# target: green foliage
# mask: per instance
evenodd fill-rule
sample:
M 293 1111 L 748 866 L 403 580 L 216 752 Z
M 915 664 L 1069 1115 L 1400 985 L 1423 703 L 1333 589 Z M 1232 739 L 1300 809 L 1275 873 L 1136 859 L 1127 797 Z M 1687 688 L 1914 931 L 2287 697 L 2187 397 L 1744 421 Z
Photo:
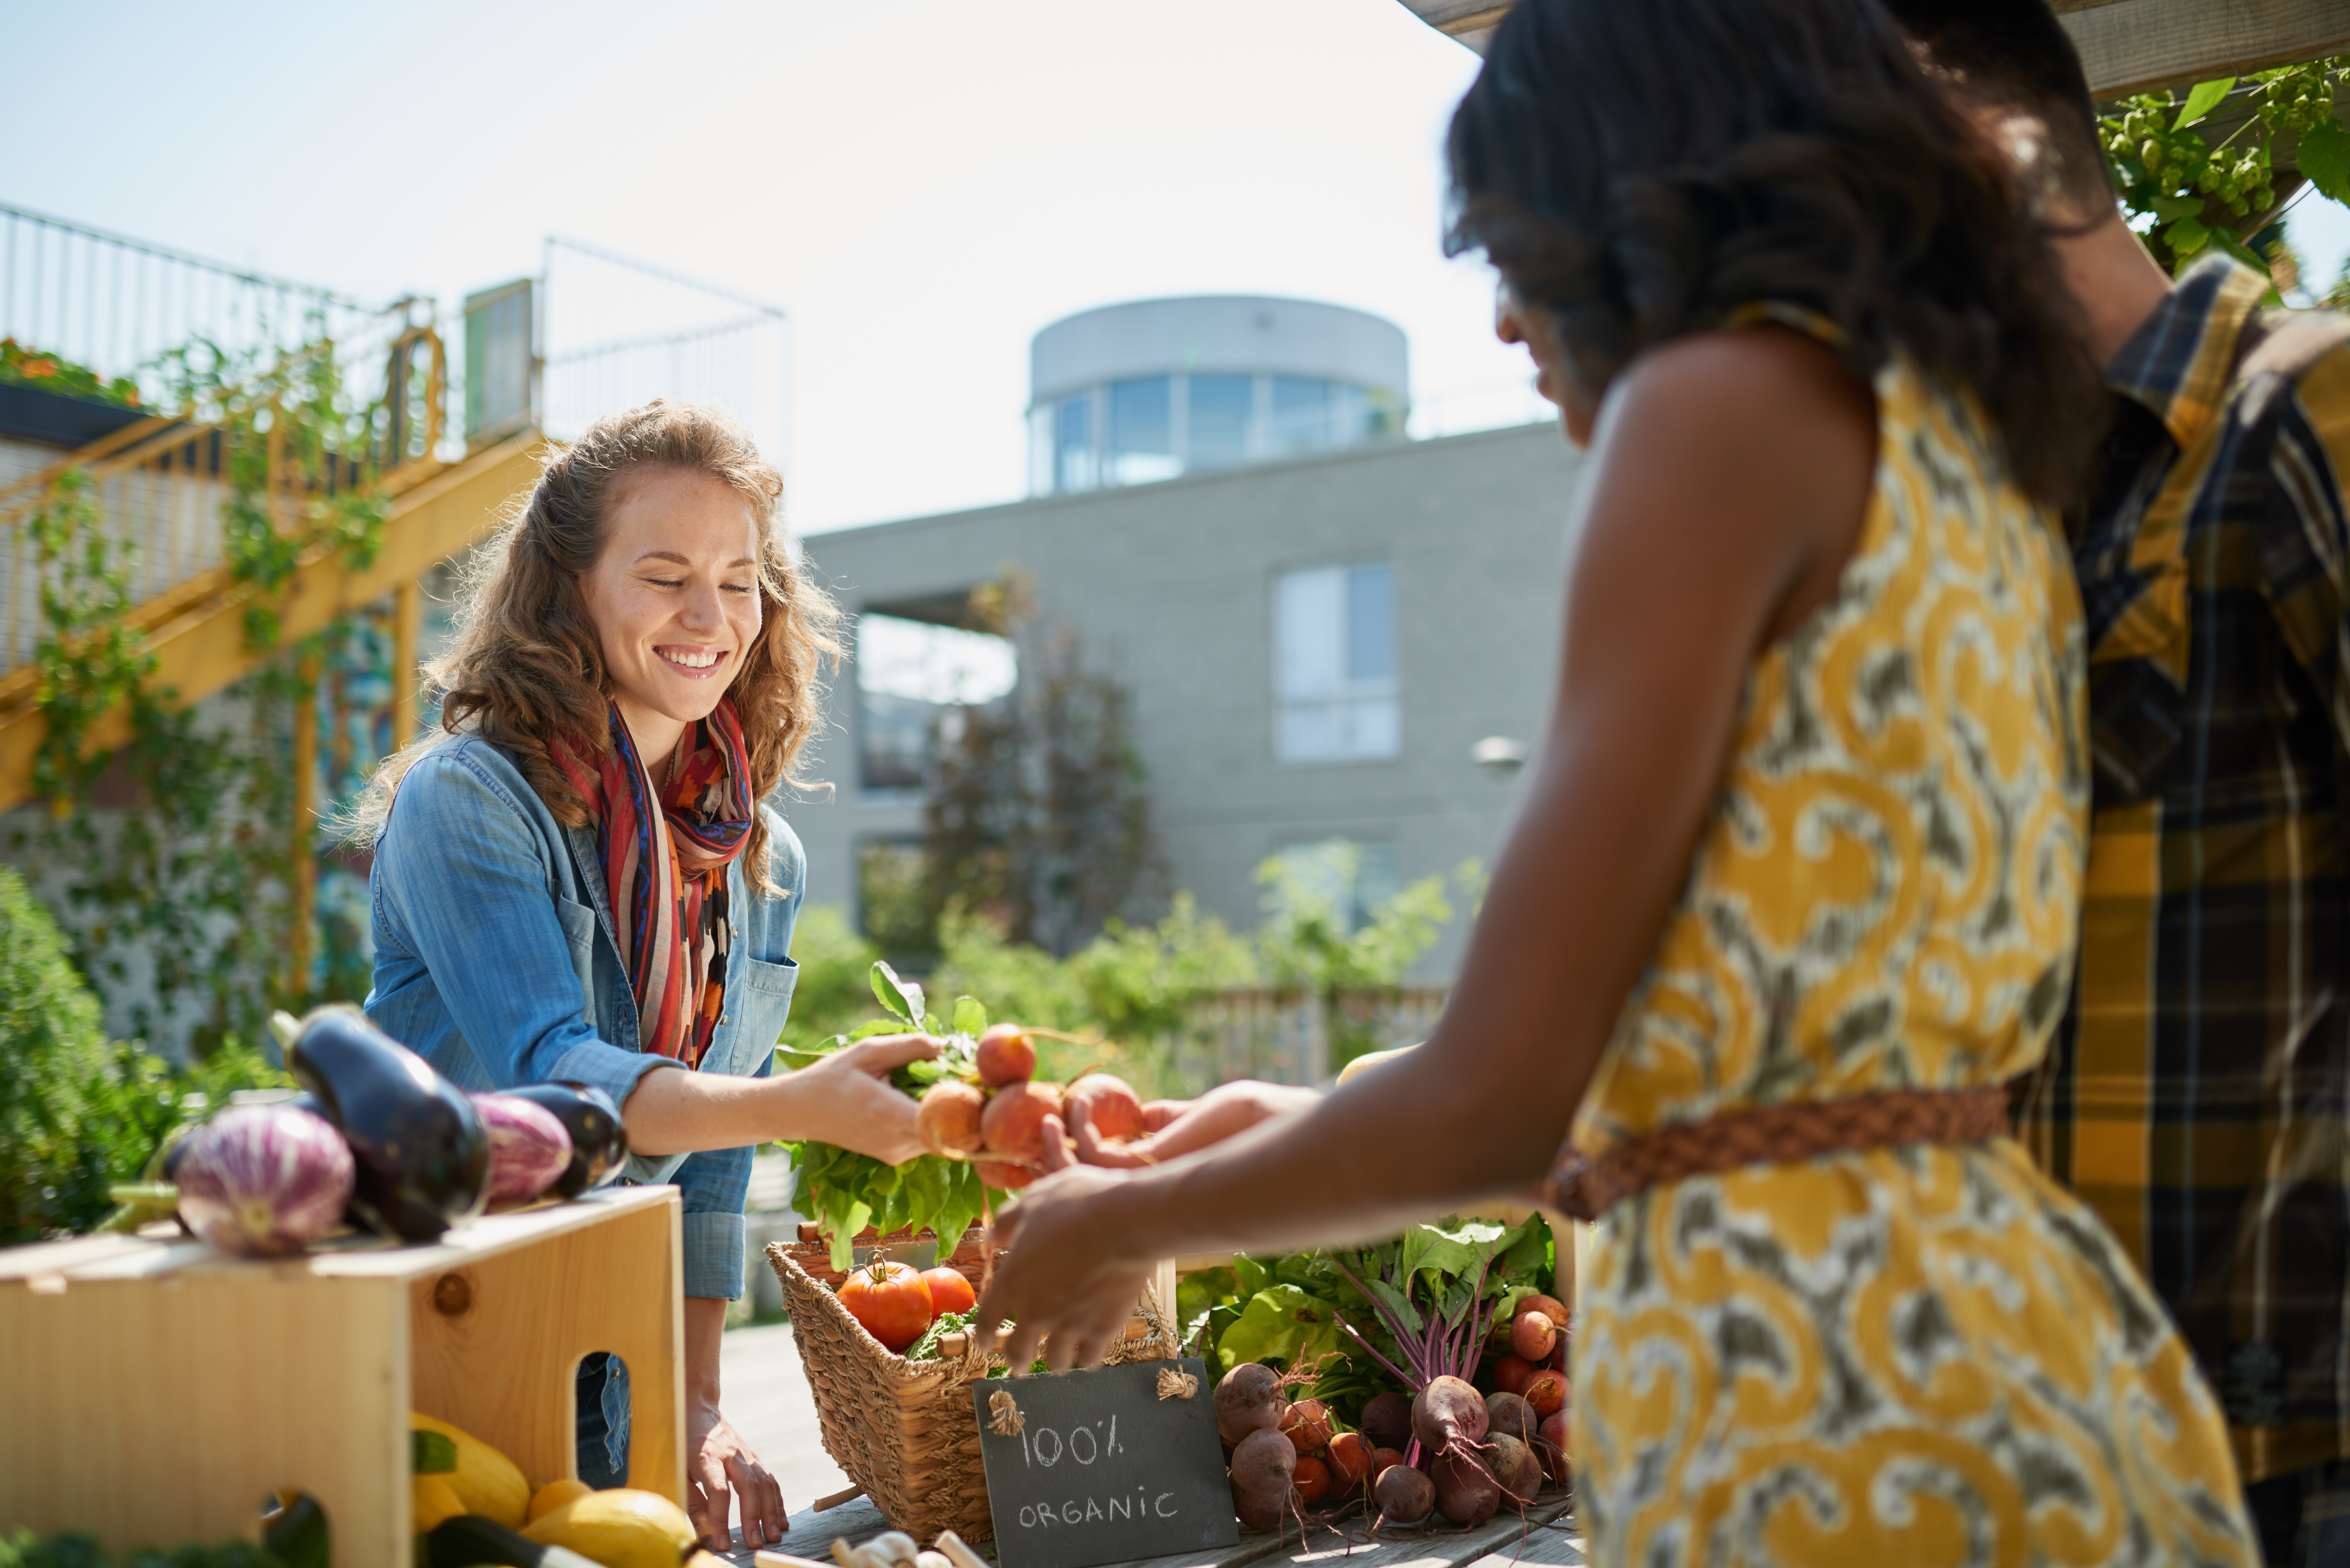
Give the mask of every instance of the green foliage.
M 150 1548 L 136 1550 L 120 1559 L 110 1558 L 94 1537 L 78 1533 L 65 1533 L 43 1539 L 26 1529 L 0 1537 L 0 1568 L 288 1568 L 284 1560 L 257 1543 L 234 1540 L 210 1546 L 187 1545 L 168 1551 Z
M 2147 223 L 2145 234 L 2159 260 L 2175 272 L 2214 246 L 2267 271 L 2257 240 L 2279 215 L 2276 161 L 2284 151 L 2323 196 L 2350 202 L 2350 137 L 2333 118 L 2339 88 L 2350 74 L 2350 59 L 2318 59 L 2194 85 L 2180 100 L 2158 92 L 2126 99 L 2100 121 L 2100 131 L 2126 208 Z M 2214 144 L 2195 130 L 2234 94 L 2246 114 L 2242 122 Z
M 354 979 L 348 934 L 323 920 L 329 991 L 314 995 L 308 977 L 285 974 L 295 919 L 293 779 L 286 763 L 295 707 L 317 696 L 300 674 L 304 656 L 355 631 L 349 620 L 269 660 L 222 696 L 231 723 L 204 725 L 155 683 L 155 660 L 127 619 L 134 606 L 135 552 L 101 518 L 86 472 L 66 471 L 23 522 L 40 562 L 43 625 L 33 653 L 46 734 L 33 771 L 36 794 L 51 807 L 46 821 L 15 834 L 15 845 L 67 871 L 58 909 L 82 971 L 101 987 L 123 983 L 140 957 L 151 962 L 154 1008 L 140 1004 L 136 1032 L 155 1035 L 172 1020 L 192 1014 L 199 1054 L 230 1037 L 258 1038 L 266 1014 L 348 991 Z M 232 356 L 200 339 L 164 358 L 157 369 L 172 406 L 217 431 L 226 481 L 224 543 L 232 580 L 249 588 L 244 632 L 256 649 L 277 642 L 280 602 L 296 565 L 322 546 L 356 569 L 375 559 L 387 511 L 370 456 L 380 410 L 350 403 L 332 345 L 324 341 L 279 359 Z M 116 708 L 128 709 L 130 741 L 111 755 L 90 744 L 99 723 Z M 88 805 L 111 764 L 135 810 L 98 815 Z
M 787 1045 L 805 1045 L 847 1032 L 870 1013 L 872 1003 L 868 977 L 871 965 L 882 956 L 878 947 L 858 935 L 840 906 L 816 904 L 803 910 L 795 929 L 790 953 L 799 971 L 792 997 L 789 1022 L 782 1040 Z
M 57 926 L 14 870 L 0 866 L 0 1246 L 92 1229 L 112 1210 L 109 1187 L 140 1179 L 166 1136 L 194 1106 L 220 1103 L 237 1088 L 289 1085 L 291 1082 L 257 1053 L 231 1041 L 190 1071 L 175 1072 L 154 1055 L 106 1041 L 97 1002 L 69 962 Z
M 0 338 L 0 385 L 19 385 L 77 399 L 130 409 L 142 407 L 137 383 L 130 378 L 102 379 L 97 372 L 60 356 L 19 343 L 12 337 Z
M 1351 1426 L 1373 1394 L 1404 1386 L 1379 1360 L 1411 1367 L 1365 1289 L 1376 1292 L 1412 1334 L 1436 1321 L 1458 1325 L 1481 1303 L 1489 1315 L 1505 1318 L 1518 1298 L 1548 1289 L 1555 1265 L 1555 1246 L 1547 1222 L 1537 1217 L 1513 1227 L 1450 1216 L 1372 1247 L 1312 1250 L 1272 1257 L 1236 1256 L 1232 1265 L 1187 1274 L 1178 1290 L 1178 1313 L 1186 1346 L 1197 1345 L 1225 1371 L 1250 1360 L 1311 1374 L 1312 1391 Z M 1378 1353 L 1367 1351 L 1349 1326 Z

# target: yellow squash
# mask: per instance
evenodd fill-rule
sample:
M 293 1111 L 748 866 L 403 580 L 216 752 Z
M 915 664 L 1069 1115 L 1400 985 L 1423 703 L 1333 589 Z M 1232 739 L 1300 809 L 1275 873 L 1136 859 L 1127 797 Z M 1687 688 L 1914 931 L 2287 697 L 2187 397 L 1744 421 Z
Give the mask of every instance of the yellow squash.
M 412 1482 L 413 1530 L 420 1534 L 431 1531 L 448 1519 L 468 1512 L 468 1509 L 451 1482 L 450 1475 L 444 1473 L 416 1475 Z
M 590 1492 L 528 1524 L 522 1533 L 542 1545 L 565 1547 L 608 1568 L 678 1568 L 692 1553 L 698 1535 L 682 1508 L 656 1493 L 628 1488 Z
M 503 1453 L 450 1424 L 411 1411 L 411 1430 L 432 1431 L 449 1438 L 457 1449 L 457 1465 L 453 1470 L 433 1478 L 448 1483 L 467 1512 L 484 1517 L 512 1529 L 521 1529 L 526 1521 L 531 1489 L 521 1470 Z
M 528 1518 L 534 1521 L 567 1504 L 592 1494 L 592 1489 L 580 1480 L 567 1478 L 550 1481 L 541 1488 L 532 1496 L 528 1508 Z

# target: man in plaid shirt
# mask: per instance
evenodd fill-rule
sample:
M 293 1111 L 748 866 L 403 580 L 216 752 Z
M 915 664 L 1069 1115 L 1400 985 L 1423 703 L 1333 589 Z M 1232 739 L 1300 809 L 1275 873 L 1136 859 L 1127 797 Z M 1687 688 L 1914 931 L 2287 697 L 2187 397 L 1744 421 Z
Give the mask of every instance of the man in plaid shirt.
M 2226 1410 L 2251 1508 L 2270 1563 L 2350 1563 L 2350 527 L 2343 493 L 2350 450 L 2350 323 L 2322 313 L 2262 310 L 2268 279 L 2221 254 L 2195 264 L 2173 285 L 2119 218 L 2078 57 L 2043 0 L 1887 0 L 1889 7 L 2003 153 L 2044 215 L 2114 400 L 2114 422 L 2088 509 L 2070 524 L 2087 628 L 2094 800 L 2080 966 L 2071 1009 L 2043 1071 L 2026 1086 L 2021 1133 L 2042 1163 L 2106 1220 L 2178 1322 Z

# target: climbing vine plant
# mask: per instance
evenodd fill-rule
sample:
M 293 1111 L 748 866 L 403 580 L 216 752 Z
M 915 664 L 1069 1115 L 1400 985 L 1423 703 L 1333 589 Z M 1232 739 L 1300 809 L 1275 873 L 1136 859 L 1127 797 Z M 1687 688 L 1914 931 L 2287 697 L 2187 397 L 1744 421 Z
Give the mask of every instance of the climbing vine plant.
M 373 563 L 387 514 L 378 479 L 385 423 L 383 404 L 355 405 L 330 342 L 267 363 L 195 340 L 151 368 L 170 406 L 214 432 L 192 448 L 224 483 L 222 548 L 233 589 L 245 593 L 241 628 L 248 648 L 269 656 L 201 714 L 157 680 L 156 659 L 126 618 L 134 607 L 137 548 L 127 529 L 109 528 L 88 473 L 68 469 L 21 524 L 36 550 L 42 622 L 33 658 L 47 733 L 35 764 L 34 791 L 49 809 L 16 840 L 50 867 L 49 889 L 83 971 L 106 992 L 151 997 L 130 1010 L 133 1033 L 184 1034 L 198 1054 L 226 1039 L 260 1040 L 268 1011 L 351 992 L 358 933 L 325 930 L 326 982 L 289 973 L 284 959 L 294 940 L 296 845 L 289 744 L 297 706 L 319 700 L 305 672 L 333 653 L 372 639 L 366 617 L 349 618 L 296 645 L 281 646 L 284 594 L 302 559 L 323 545 L 356 569 Z M 120 704 L 129 713 L 129 740 L 114 751 L 95 743 L 99 724 Z
M 2350 57 L 2321 59 L 2197 84 L 2181 99 L 2161 93 L 2126 99 L 2101 120 L 2100 130 L 2126 209 L 2147 222 L 2145 235 L 2159 261 L 2175 271 L 2215 247 L 2266 271 L 2272 265 L 2270 230 L 2282 214 L 2278 194 L 2281 156 L 2324 198 L 2350 203 L 2350 135 L 2334 118 L 2338 94 L 2350 78 Z M 2211 133 L 2214 114 L 2236 121 L 2223 133 Z

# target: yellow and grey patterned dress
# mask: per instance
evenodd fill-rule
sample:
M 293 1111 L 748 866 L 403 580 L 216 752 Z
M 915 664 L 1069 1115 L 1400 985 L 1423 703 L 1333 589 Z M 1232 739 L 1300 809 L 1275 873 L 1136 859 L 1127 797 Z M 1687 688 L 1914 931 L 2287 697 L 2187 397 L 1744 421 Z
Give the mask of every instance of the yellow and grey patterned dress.
M 1879 1149 L 1653 1187 L 1602 1215 L 1584 1285 L 1572 1399 L 1579 1503 L 1597 1563 L 1629 1565 L 2240 1563 L 2257 1561 L 2220 1414 L 2169 1323 L 2099 1221 L 2003 1138 L 1982 1145 Z M 1738 1109 L 1897 1088 L 1997 1085 L 2037 1064 L 2065 997 L 2076 937 L 2086 806 L 2079 609 L 2060 536 L 2006 479 L 1979 414 L 1898 359 L 1878 378 L 1879 460 L 1864 534 L 1833 601 L 1754 662 L 1722 787 L 1651 967 L 1622 1015 L 1572 1133 L 1586 1156 L 1652 1129 Z

